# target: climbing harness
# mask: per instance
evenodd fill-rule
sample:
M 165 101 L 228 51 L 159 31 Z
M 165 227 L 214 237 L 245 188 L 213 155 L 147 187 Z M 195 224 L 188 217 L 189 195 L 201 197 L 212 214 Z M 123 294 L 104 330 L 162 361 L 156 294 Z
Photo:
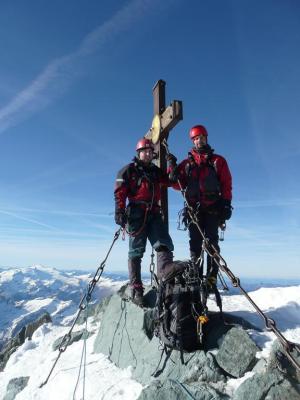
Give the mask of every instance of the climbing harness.
M 291 353 L 294 351 L 300 355 L 300 345 L 286 339 L 276 326 L 276 322 L 272 319 L 266 316 L 265 314 L 257 305 L 245 290 L 240 284 L 240 279 L 234 275 L 228 267 L 226 262 L 215 247 L 209 241 L 205 236 L 197 220 L 196 214 L 186 198 L 186 192 L 181 183 L 179 177 L 177 181 L 182 195 L 186 203 L 187 211 L 192 223 L 195 224 L 203 240 L 203 248 L 208 255 L 215 261 L 218 266 L 228 277 L 231 281 L 233 287 L 238 288 L 251 304 L 259 315 L 264 321 L 267 330 L 273 332 L 281 344 L 287 357 L 294 367 L 300 371 L 300 364 Z M 166 140 L 165 138 L 162 142 L 165 148 L 167 155 L 170 154 Z
M 147 179 L 152 188 L 152 192 L 151 199 L 150 203 L 145 202 L 141 201 L 135 203 L 138 204 L 143 204 L 143 202 L 146 206 L 145 212 L 144 214 L 144 218 L 141 226 L 137 231 L 133 232 L 129 232 L 129 231 L 125 225 L 124 233 L 125 235 L 125 231 L 130 237 L 135 237 L 139 235 L 143 230 L 146 224 L 147 219 L 149 211 L 153 209 L 152 208 L 154 203 L 154 193 L 155 193 L 153 181 L 152 183 L 149 178 L 144 174 L 141 179 L 144 177 Z
M 69 345 L 72 338 L 71 334 L 77 322 L 82 311 L 86 310 L 87 306 L 91 299 L 92 293 L 96 285 L 100 279 L 104 269 L 105 264 L 112 249 L 115 243 L 118 239 L 120 235 L 122 229 L 121 227 L 115 232 L 113 240 L 105 257 L 96 271 L 94 276 L 88 284 L 86 292 L 83 296 L 80 302 L 78 307 L 78 311 L 74 320 L 71 327 L 68 332 L 63 338 L 60 344 L 58 349 L 59 353 L 46 379 L 39 387 L 40 388 L 47 384 L 48 381 L 60 357 L 66 350 Z
M 143 230 L 145 226 L 148 214 L 150 208 L 147 206 L 145 210 L 144 217 L 141 227 L 136 231 L 134 232 L 130 232 L 125 225 L 124 233 L 125 235 L 125 231 L 130 237 L 135 237 L 139 235 Z

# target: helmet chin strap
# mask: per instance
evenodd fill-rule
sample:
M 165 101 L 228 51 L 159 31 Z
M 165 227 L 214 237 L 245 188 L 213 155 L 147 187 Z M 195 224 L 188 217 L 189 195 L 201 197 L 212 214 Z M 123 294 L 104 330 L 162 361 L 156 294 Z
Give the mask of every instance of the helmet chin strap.
M 211 151 L 211 146 L 208 144 L 206 144 L 200 147 L 196 147 L 196 150 L 201 154 L 206 153 Z

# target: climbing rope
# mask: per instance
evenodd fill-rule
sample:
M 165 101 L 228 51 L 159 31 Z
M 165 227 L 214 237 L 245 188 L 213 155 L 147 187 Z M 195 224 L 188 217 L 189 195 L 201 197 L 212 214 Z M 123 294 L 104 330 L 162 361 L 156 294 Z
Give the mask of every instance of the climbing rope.
M 145 226 L 149 210 L 150 210 L 149 206 L 147 206 L 145 210 L 144 217 L 141 227 L 136 231 L 134 232 L 130 232 L 125 225 L 124 234 L 125 232 L 131 237 L 135 237 L 139 235 L 143 230 Z
M 146 224 L 147 218 L 149 211 L 151 211 L 154 203 L 154 196 L 155 192 L 154 183 L 148 178 L 146 174 L 144 174 L 143 177 L 145 177 L 148 181 L 151 186 L 152 190 L 151 199 L 150 203 L 147 203 L 144 215 L 144 218 L 141 226 L 138 230 L 134 232 L 130 232 L 127 228 L 127 226 L 125 226 L 124 233 L 125 235 L 125 231 L 130 237 L 135 237 L 139 235 L 143 230 Z
M 188 390 L 184 384 L 177 379 L 170 379 L 169 378 L 170 382 L 175 383 L 180 387 L 182 387 L 180 388 L 184 390 L 183 391 L 187 394 L 189 398 L 193 400 L 197 400 L 196 397 L 194 397 L 192 393 Z
M 88 317 L 88 304 L 86 301 L 86 304 L 84 316 L 85 328 L 83 334 L 83 341 L 82 350 L 79 368 L 77 379 L 74 390 L 73 395 L 73 400 L 75 400 L 75 397 L 77 389 L 79 384 L 81 373 L 81 369 L 83 369 L 83 386 L 82 391 L 83 389 L 82 396 L 82 400 L 86 399 L 85 398 L 85 382 L 86 362 L 86 343 L 88 335 L 87 323 Z
M 96 285 L 100 279 L 104 269 L 105 264 L 112 249 L 115 243 L 118 239 L 120 235 L 122 228 L 120 228 L 115 232 L 113 240 L 105 257 L 96 271 L 93 278 L 92 278 L 87 287 L 86 293 L 85 293 L 80 302 L 78 307 L 78 311 L 70 329 L 67 334 L 63 337 L 58 349 L 59 353 L 53 364 L 51 369 L 46 379 L 39 387 L 40 388 L 47 384 L 48 381 L 57 363 L 63 352 L 65 352 L 70 343 L 72 336 L 72 332 L 77 322 L 82 311 L 85 310 L 91 298 L 92 293 Z
M 274 320 L 266 316 L 240 284 L 240 279 L 234 275 L 228 267 L 226 262 L 214 245 L 211 244 L 204 234 L 198 222 L 196 213 L 194 212 L 193 208 L 189 203 L 186 196 L 186 192 L 181 183 L 178 176 L 177 180 L 180 190 L 186 204 L 188 214 L 191 220 L 191 223 L 195 224 L 199 232 L 202 237 L 203 243 L 202 245 L 205 252 L 215 261 L 218 266 L 230 279 L 233 287 L 239 288 L 242 293 L 256 310 L 256 311 L 264 321 L 266 329 L 273 332 L 281 344 L 287 357 L 296 369 L 300 370 L 300 364 L 290 352 L 294 351 L 300 355 L 300 345 L 287 340 L 284 336 L 278 329 Z M 170 154 L 166 140 L 161 141 L 166 150 L 166 155 Z

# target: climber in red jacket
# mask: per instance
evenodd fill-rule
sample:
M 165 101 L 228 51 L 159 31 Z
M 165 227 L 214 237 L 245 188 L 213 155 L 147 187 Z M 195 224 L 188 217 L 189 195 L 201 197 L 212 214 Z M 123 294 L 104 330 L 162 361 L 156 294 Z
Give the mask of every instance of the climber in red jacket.
M 140 306 L 143 306 L 143 287 L 141 277 L 141 260 L 145 251 L 147 239 L 149 240 L 154 249 L 157 253 L 158 260 L 157 265 L 157 271 L 159 279 L 184 267 L 187 263 L 179 262 L 173 262 L 173 242 L 162 219 L 161 210 L 159 203 L 160 199 L 160 186 L 170 186 L 170 182 L 167 174 L 158 167 L 152 163 L 154 156 L 154 148 L 151 140 L 142 138 L 138 143 L 136 147 L 137 155 L 132 162 L 120 170 L 117 176 L 115 189 L 114 193 L 115 197 L 115 222 L 119 225 L 127 229 L 129 236 L 129 245 L 128 262 L 129 278 L 131 289 L 131 295 L 134 302 Z
M 227 163 L 224 157 L 214 153 L 207 141 L 208 134 L 206 128 L 202 125 L 196 125 L 190 129 L 189 136 L 193 142 L 194 146 L 188 154 L 188 157 L 177 166 L 176 163 L 176 157 L 170 154 L 168 158 L 170 169 L 170 177 L 173 182 L 172 187 L 179 190 L 178 178 L 182 187 L 186 192 L 186 197 L 190 206 L 192 206 L 197 216 L 197 220 L 202 231 L 211 244 L 219 251 L 218 238 L 218 228 L 220 223 L 230 219 L 232 212 L 231 202 L 232 198 L 232 180 L 230 171 Z M 202 237 L 196 225 L 188 222 L 188 227 L 190 239 L 189 243 L 191 259 L 196 263 L 199 258 L 202 247 Z M 208 256 L 207 263 L 207 275 L 212 278 L 211 282 L 216 282 L 218 267 L 212 258 Z M 199 265 L 203 272 L 203 266 Z

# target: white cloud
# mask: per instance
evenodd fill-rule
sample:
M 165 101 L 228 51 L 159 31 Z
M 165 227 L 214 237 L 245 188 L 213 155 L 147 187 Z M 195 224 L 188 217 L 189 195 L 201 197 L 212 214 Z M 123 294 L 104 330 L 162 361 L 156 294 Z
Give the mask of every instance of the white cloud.
M 53 60 L 44 69 L 27 87 L 17 94 L 10 102 L 0 109 L 0 135 L 10 127 L 15 125 L 33 113 L 41 109 L 54 100 L 60 94 L 65 91 L 72 81 L 81 73 L 80 68 L 80 62 L 89 56 L 100 50 L 106 43 L 112 40 L 123 32 L 134 26 L 140 18 L 152 9 L 157 8 L 158 2 L 154 0 L 133 0 L 116 13 L 107 21 L 98 27 L 84 38 L 75 51 L 64 56 Z

